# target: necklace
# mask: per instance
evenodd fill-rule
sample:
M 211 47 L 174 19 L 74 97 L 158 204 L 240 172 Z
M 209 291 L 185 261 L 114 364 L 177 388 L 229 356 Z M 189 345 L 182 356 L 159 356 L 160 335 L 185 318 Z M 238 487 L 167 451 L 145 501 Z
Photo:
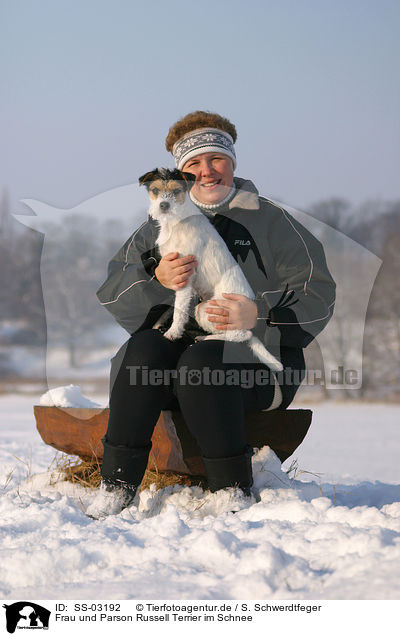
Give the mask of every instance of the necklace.
M 214 204 L 206 204 L 201 202 L 197 200 L 190 191 L 190 197 L 192 201 L 196 206 L 200 208 L 211 212 L 215 211 L 223 206 L 229 202 L 233 197 L 236 191 L 236 187 L 233 183 L 231 190 L 225 198 L 219 202 Z

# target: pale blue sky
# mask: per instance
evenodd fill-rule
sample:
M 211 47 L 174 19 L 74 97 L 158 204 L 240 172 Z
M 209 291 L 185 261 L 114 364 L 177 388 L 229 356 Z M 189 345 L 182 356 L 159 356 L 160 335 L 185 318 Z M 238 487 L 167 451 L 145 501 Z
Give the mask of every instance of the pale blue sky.
M 115 186 L 135 182 L 140 174 L 158 165 L 172 165 L 172 158 L 163 147 L 168 127 L 181 116 L 197 108 L 217 111 L 231 119 L 238 128 L 238 175 L 253 179 L 261 192 L 306 210 L 309 203 L 335 195 L 346 197 L 356 204 L 373 197 L 388 199 L 400 198 L 399 69 L 400 2 L 396 0 L 239 0 L 160 1 L 96 0 L 0 0 L 0 72 L 2 81 L 1 122 L 0 187 L 8 186 L 13 212 L 26 209 L 16 202 L 22 198 L 36 198 L 59 207 L 68 207 Z

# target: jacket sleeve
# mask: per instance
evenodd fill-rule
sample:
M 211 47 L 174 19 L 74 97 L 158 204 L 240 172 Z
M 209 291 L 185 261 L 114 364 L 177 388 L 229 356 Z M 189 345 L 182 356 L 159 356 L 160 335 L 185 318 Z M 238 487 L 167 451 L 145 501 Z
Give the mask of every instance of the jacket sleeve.
M 149 222 L 145 221 L 134 233 L 108 264 L 108 277 L 96 293 L 100 302 L 113 316 L 119 324 L 131 334 L 141 329 L 152 327 L 157 320 L 174 302 L 174 292 L 162 286 L 155 277 L 154 271 L 158 264 L 160 257 L 155 245 L 155 236 Z
M 272 290 L 262 291 L 257 294 L 258 317 L 265 320 L 266 330 L 279 329 L 281 345 L 291 347 L 306 347 L 325 327 L 333 314 L 335 299 L 335 283 L 328 269 L 322 245 L 310 232 L 299 223 L 283 208 L 278 208 L 278 214 L 274 215 L 274 220 L 270 226 L 269 242 L 274 270 L 274 284 Z

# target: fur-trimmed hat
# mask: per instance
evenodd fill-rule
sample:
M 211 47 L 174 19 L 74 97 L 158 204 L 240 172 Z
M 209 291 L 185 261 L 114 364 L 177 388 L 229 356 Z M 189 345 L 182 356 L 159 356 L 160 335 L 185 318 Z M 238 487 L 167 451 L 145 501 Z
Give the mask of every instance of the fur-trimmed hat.
M 173 154 L 177 168 L 181 169 L 189 159 L 197 155 L 209 152 L 217 152 L 229 156 L 233 162 L 234 168 L 236 168 L 236 156 L 234 146 L 237 136 L 236 128 L 229 120 L 216 113 L 205 111 L 196 111 L 188 114 L 177 122 L 170 129 L 166 141 L 166 149 Z

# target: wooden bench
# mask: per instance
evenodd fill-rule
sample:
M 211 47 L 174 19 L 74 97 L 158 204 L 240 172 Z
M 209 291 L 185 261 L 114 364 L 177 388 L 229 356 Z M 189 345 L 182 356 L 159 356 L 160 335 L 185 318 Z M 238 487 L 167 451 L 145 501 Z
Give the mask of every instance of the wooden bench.
M 102 458 L 103 448 L 101 441 L 107 428 L 109 409 L 60 408 L 53 406 L 33 406 L 38 430 L 44 442 L 65 453 L 77 455 L 83 459 Z M 204 476 L 204 469 L 197 444 L 187 427 L 181 413 L 177 411 L 164 411 L 160 415 L 152 437 L 152 449 L 149 460 L 148 468 L 152 470 L 156 469 L 160 472 L 173 472 L 183 475 Z M 302 442 L 311 424 L 312 410 L 293 410 L 246 413 L 246 441 L 250 446 L 260 448 L 267 445 L 274 451 L 282 462 L 286 460 Z

